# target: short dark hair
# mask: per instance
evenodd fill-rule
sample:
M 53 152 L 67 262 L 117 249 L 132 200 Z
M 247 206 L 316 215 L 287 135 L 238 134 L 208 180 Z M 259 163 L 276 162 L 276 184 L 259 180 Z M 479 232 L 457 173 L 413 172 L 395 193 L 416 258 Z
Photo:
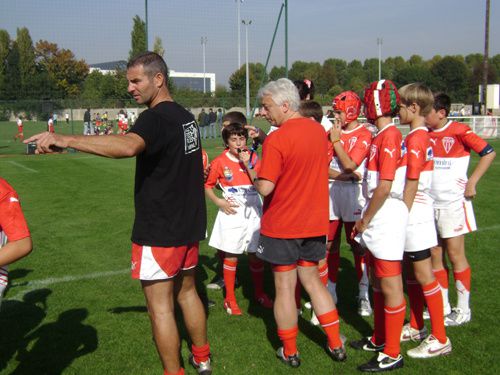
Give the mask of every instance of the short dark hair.
M 169 73 L 167 65 L 162 57 L 158 54 L 154 52 L 147 51 L 138 55 L 134 57 L 129 61 L 127 65 L 127 69 L 140 65 L 142 65 L 147 76 L 151 78 L 158 73 L 162 74 L 165 78 L 165 81 L 168 81 L 168 77 Z
M 222 119 L 222 122 L 237 123 L 243 126 L 247 124 L 247 120 L 245 115 L 241 112 L 237 111 L 230 111 L 225 114 Z
M 314 89 L 315 91 L 314 83 L 310 80 L 296 80 L 292 83 L 297 87 L 299 93 L 300 99 L 300 100 L 304 100 L 306 99 L 308 95 L 310 100 L 314 99 Z
M 446 117 L 447 115 L 448 117 L 451 107 L 451 100 L 450 98 L 447 94 L 443 93 L 436 93 L 434 96 L 434 102 L 433 106 L 436 111 L 443 110 L 441 109 L 445 110 Z
M 310 100 L 305 100 L 301 102 L 299 109 L 299 113 L 304 117 L 310 118 L 310 117 L 314 118 L 317 122 L 321 122 L 323 115 L 323 111 L 321 106 L 318 102 Z
M 222 137 L 225 145 L 226 144 L 227 145 L 228 140 L 232 135 L 243 136 L 247 139 L 248 139 L 248 133 L 247 129 L 244 128 L 242 124 L 236 123 L 232 122 L 234 123 L 231 123 L 227 126 L 223 128 L 222 133 Z

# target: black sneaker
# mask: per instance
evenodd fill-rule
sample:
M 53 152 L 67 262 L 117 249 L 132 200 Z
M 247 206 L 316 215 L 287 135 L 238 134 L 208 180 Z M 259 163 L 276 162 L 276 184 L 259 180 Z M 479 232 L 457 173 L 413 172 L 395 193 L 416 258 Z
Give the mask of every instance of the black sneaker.
M 404 366 L 403 356 L 400 354 L 395 358 L 389 356 L 382 352 L 380 352 L 368 362 L 362 365 L 358 366 L 358 370 L 365 372 L 379 372 L 390 371 L 401 368 Z
M 342 362 L 346 360 L 347 358 L 346 349 L 344 345 L 338 348 L 332 349 L 327 345 L 327 349 L 328 353 L 332 358 L 333 359 L 338 362 Z
M 373 352 L 379 352 L 383 350 L 385 346 L 385 344 L 379 345 L 375 345 L 371 340 L 371 336 L 367 336 L 369 337 L 364 337 L 359 340 L 355 341 L 351 341 L 350 344 L 351 347 L 357 350 L 361 350 Z
M 289 356 L 285 356 L 284 352 L 283 347 L 278 348 L 278 349 L 276 354 L 279 359 L 284 363 L 294 368 L 295 368 L 299 367 L 301 362 L 300 361 L 299 354 L 298 352 L 293 355 Z

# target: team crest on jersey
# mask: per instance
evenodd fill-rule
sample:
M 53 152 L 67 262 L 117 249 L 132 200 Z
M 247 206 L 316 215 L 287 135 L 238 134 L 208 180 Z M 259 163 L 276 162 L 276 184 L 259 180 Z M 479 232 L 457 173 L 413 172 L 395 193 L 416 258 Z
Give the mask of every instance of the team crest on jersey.
M 370 149 L 370 153 L 369 160 L 370 161 L 374 158 L 377 152 L 377 146 L 372 144 Z
M 226 166 L 225 165 L 223 172 L 224 176 L 227 181 L 231 181 L 233 178 L 233 174 L 230 168 Z
M 350 152 L 352 150 L 356 143 L 357 139 L 357 137 L 353 137 L 349 139 L 349 145 L 348 152 Z
M 200 148 L 200 145 L 198 129 L 194 120 L 190 122 L 182 125 L 184 132 L 185 150 L 185 154 L 189 154 L 196 151 Z
M 449 153 L 455 142 L 454 138 L 452 137 L 445 137 L 442 139 L 442 143 L 445 150 L 447 154 Z

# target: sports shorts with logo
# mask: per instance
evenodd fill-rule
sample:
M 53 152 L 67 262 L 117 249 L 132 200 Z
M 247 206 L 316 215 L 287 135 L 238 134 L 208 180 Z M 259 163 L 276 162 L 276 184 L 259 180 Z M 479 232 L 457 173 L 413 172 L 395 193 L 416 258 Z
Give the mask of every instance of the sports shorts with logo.
M 344 222 L 355 222 L 361 218 L 361 214 L 366 202 L 366 200 L 362 193 L 362 185 L 357 183 L 351 183 L 335 182 L 330 189 L 330 220 L 341 220 Z
M 260 218 L 262 214 L 262 207 L 260 198 L 255 191 L 255 194 L 239 195 L 233 195 L 232 198 L 240 207 L 234 207 L 237 213 L 228 215 L 221 211 L 218 212 L 208 246 L 233 254 L 243 254 L 244 252 L 255 253 L 259 244 L 260 230 Z
M 452 203 L 445 207 L 439 208 L 434 208 L 434 215 L 438 233 L 441 238 L 450 238 L 475 231 L 477 230 L 477 228 L 471 200 L 465 199 L 464 200 Z
M 414 202 L 410 212 L 406 231 L 405 252 L 414 252 L 429 249 L 437 245 L 437 236 L 436 227 L 434 219 L 434 210 L 433 205 Z
M 402 200 L 389 197 L 371 220 L 364 232 L 356 236 L 355 240 L 370 251 L 375 258 L 383 260 L 402 260 L 404 252 L 406 232 L 406 228 L 408 221 L 408 211 L 407 207 Z
M 269 237 L 261 234 L 259 246 L 256 253 L 257 257 L 274 265 L 286 265 L 297 264 L 298 260 L 303 260 L 311 262 L 317 262 L 326 257 L 326 235 L 324 236 L 313 237 L 293 239 L 285 239 Z
M 198 264 L 198 257 L 199 243 L 195 243 L 177 247 L 160 247 L 139 245 L 134 243 L 132 244 L 131 267 L 131 275 L 133 279 L 148 280 L 160 280 L 169 279 L 175 277 L 180 271 L 192 269 Z

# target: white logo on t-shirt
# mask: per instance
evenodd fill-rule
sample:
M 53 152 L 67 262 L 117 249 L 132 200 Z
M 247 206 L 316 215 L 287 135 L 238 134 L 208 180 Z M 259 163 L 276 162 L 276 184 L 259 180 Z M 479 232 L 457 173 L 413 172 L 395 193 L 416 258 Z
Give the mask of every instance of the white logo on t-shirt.
M 442 143 L 445 150 L 447 154 L 449 153 L 455 142 L 454 138 L 452 137 L 445 137 L 442 139 Z
M 200 146 L 198 129 L 194 120 L 190 122 L 182 125 L 184 132 L 185 150 L 185 154 L 191 153 L 199 149 Z

